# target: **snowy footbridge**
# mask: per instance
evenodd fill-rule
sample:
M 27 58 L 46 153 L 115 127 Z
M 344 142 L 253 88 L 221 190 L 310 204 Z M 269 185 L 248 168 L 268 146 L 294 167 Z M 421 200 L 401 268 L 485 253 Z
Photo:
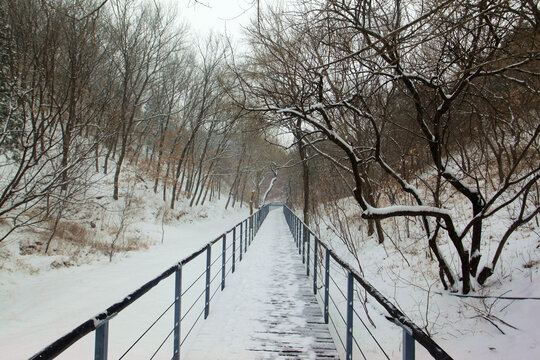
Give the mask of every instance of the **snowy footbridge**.
M 277 358 L 300 359 L 352 359 L 391 358 L 374 336 L 361 315 L 361 306 L 356 293 L 361 287 L 386 310 L 388 320 L 403 329 L 403 359 L 410 360 L 415 359 L 415 341 L 419 343 L 436 359 L 452 358 L 417 326 L 316 237 L 314 233 L 285 206 L 276 203 L 265 206 L 248 218 L 169 269 L 105 311 L 88 320 L 32 357 L 32 359 L 51 359 L 76 346 L 78 341 L 91 332 L 95 333 L 93 356 L 95 360 L 116 359 L 271 359 Z M 109 323 L 114 324 L 114 317 L 161 282 L 169 278 L 173 279 L 174 287 L 170 304 L 137 336 L 118 351 L 113 335 L 109 340 Z M 378 352 L 376 356 L 361 349 L 366 340 L 376 343 Z M 141 350 L 145 338 L 151 338 L 152 351 Z M 166 330 L 159 339 L 148 334 L 158 331 L 159 324 Z M 81 354 L 81 350 L 77 350 L 77 359 L 91 358 L 91 354 Z M 358 328 L 364 328 L 363 336 L 359 336 Z

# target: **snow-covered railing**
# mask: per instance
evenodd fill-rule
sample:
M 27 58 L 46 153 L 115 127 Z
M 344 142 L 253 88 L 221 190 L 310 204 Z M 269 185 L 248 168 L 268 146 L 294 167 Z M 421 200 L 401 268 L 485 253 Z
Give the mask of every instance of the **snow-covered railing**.
M 306 266 L 306 275 L 313 278 L 313 295 L 318 295 L 323 307 L 324 322 L 332 325 L 338 338 L 335 344 L 341 343 L 347 360 L 353 359 L 355 345 L 360 355 L 366 359 L 353 330 L 353 321 L 355 317 L 360 321 L 386 358 L 391 359 L 376 338 L 366 325 L 355 308 L 354 295 L 355 283 L 357 283 L 389 313 L 386 317 L 389 321 L 403 329 L 403 360 L 415 360 L 415 341 L 419 343 L 436 359 L 453 359 L 438 344 L 404 314 L 365 279 L 334 252 L 302 221 L 286 206 L 283 207 L 284 214 L 303 262 Z M 347 274 L 346 286 L 340 285 L 330 276 L 330 269 L 331 259 Z M 330 280 L 346 302 L 346 315 L 342 314 L 336 302 L 330 294 Z M 325 288 L 322 297 L 318 293 L 319 285 Z M 343 323 L 345 341 L 340 330 L 339 322 Z M 334 315 L 329 310 L 331 303 L 335 309 Z
M 201 317 L 208 318 L 210 311 L 210 302 L 219 289 L 224 290 L 226 276 L 231 272 L 235 272 L 236 264 L 242 260 L 243 255 L 247 250 L 268 213 L 269 207 L 265 205 L 252 215 L 187 257 L 177 263 L 127 296 L 121 301 L 114 304 L 94 317 L 84 322 L 68 333 L 52 343 L 30 359 L 53 359 L 90 332 L 95 331 L 94 360 L 106 360 L 108 356 L 108 336 L 109 322 L 112 318 L 168 277 L 175 273 L 175 281 L 174 300 L 150 326 L 123 354 L 120 359 L 124 357 L 169 310 L 174 307 L 174 322 L 170 331 L 167 336 L 159 345 L 154 353 L 145 358 L 152 359 L 156 356 L 168 339 L 173 335 L 172 359 L 178 360 L 180 356 L 180 349 Z M 204 254 L 206 255 L 206 266 L 203 272 L 183 290 L 182 277 L 182 270 L 184 266 Z M 195 286 L 201 280 L 205 279 L 203 290 L 193 303 L 186 305 L 182 303 L 183 296 Z M 203 307 L 198 314 L 184 336 L 184 320 L 195 308 L 198 302 L 204 296 Z M 221 241 L 221 254 L 212 260 L 212 247 L 218 246 Z M 213 265 L 219 268 L 211 279 Z M 216 284 L 215 290 L 211 293 L 211 284 Z M 215 283 L 220 274 L 221 283 Z M 227 247 L 227 237 L 232 241 Z M 188 311 L 182 311 L 185 307 Z

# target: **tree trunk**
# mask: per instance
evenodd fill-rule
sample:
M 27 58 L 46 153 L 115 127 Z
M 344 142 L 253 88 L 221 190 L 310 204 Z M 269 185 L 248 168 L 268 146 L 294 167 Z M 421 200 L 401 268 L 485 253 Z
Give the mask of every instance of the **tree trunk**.
M 215 123 L 213 123 L 207 135 L 207 136 L 204 147 L 199 160 L 197 175 L 197 179 L 195 183 L 195 190 L 194 190 L 192 198 L 190 202 L 190 207 L 192 207 L 195 201 L 196 196 L 197 196 L 201 181 L 203 163 L 205 159 L 208 148 L 208 146 L 212 137 L 213 132 Z
M 160 138 L 158 146 L 158 158 L 157 162 L 155 179 L 154 188 L 154 193 L 157 193 L 157 189 L 160 176 L 162 158 L 163 154 L 163 147 L 165 138 L 165 134 L 168 128 L 168 124 L 170 119 L 170 107 L 169 109 L 169 113 L 166 119 L 165 124 L 161 127 L 161 131 Z M 154 151 L 155 147 L 153 147 L 152 154 L 150 161 L 151 162 L 154 155 Z
M 191 143 L 192 137 L 193 139 L 193 133 L 192 135 L 182 150 L 182 152 L 177 164 L 176 173 L 173 180 L 173 184 L 171 192 L 171 199 L 170 208 L 174 210 L 174 206 L 176 198 L 178 179 L 180 175 L 186 154 Z M 182 173 L 182 180 L 184 175 Z
M 204 195 L 202 199 L 201 206 L 203 206 L 207 197 L 209 190 L 210 192 L 210 202 L 212 197 L 213 189 L 214 180 L 213 177 L 210 183 L 206 188 Z
M 231 199 L 233 196 L 233 190 L 237 181 L 237 178 L 235 178 L 232 185 L 231 186 L 228 197 L 225 207 L 225 209 L 227 209 L 231 200 Z
M 119 196 L 119 178 L 123 161 L 124 159 L 125 153 L 125 149 L 126 148 L 122 147 L 119 158 L 117 161 L 117 163 L 114 176 L 114 181 L 113 198 L 114 200 L 118 200 Z
M 254 214 L 253 213 L 253 205 L 255 193 L 255 191 L 252 191 L 250 201 L 250 215 Z
M 95 168 L 97 174 L 99 171 L 99 145 L 96 139 L 95 148 Z
M 133 121 L 134 114 L 132 114 L 129 119 L 127 124 L 123 126 L 123 133 L 121 139 L 121 145 L 119 157 L 117 161 L 114 178 L 114 182 L 113 199 L 118 201 L 119 187 L 119 179 L 124 159 L 127 151 L 129 134 L 131 129 L 131 125 Z
M 247 175 L 243 182 L 242 189 L 240 195 L 240 207 L 241 209 L 244 203 L 244 199 L 245 189 L 247 182 Z
M 380 244 L 384 243 L 384 238 L 385 240 L 384 234 L 380 220 L 375 220 L 375 225 L 377 232 L 378 243 Z
M 309 168 L 307 160 L 307 156 L 306 147 L 302 139 L 303 136 L 301 132 L 301 128 L 302 120 L 298 119 L 296 124 L 296 128 L 294 134 L 298 145 L 298 150 L 302 164 L 303 198 L 303 220 L 306 225 L 310 224 L 309 212 L 310 202 L 309 174 Z
M 482 224 L 482 220 L 479 220 L 473 225 L 472 232 L 471 252 L 470 265 L 470 271 L 472 276 L 475 277 L 476 275 L 481 256 L 480 250 L 481 244 Z M 477 202 L 473 202 L 473 218 L 482 212 L 484 206 L 482 201 L 477 198 Z

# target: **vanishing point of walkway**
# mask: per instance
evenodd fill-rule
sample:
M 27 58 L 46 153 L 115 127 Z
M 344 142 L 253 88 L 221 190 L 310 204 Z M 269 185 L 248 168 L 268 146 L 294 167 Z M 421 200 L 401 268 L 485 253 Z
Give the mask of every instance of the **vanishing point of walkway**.
M 192 342 L 186 349 L 184 359 L 268 359 L 283 358 L 306 359 L 340 359 L 318 304 L 312 292 L 311 283 L 306 277 L 304 268 L 281 209 L 269 213 L 244 259 L 237 266 L 237 271 L 227 279 L 227 287 L 212 303 L 209 318 L 205 321 Z

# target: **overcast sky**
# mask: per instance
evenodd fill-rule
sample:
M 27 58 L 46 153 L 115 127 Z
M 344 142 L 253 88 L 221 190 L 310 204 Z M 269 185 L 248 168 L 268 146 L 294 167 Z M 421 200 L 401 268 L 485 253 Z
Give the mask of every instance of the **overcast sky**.
M 192 25 L 193 33 L 207 34 L 212 30 L 218 33 L 227 33 L 237 39 L 240 37 L 241 30 L 241 26 L 249 24 L 249 20 L 252 16 L 256 16 L 256 12 L 257 4 L 256 0 L 175 0 L 171 4 L 177 3 L 179 16 Z

